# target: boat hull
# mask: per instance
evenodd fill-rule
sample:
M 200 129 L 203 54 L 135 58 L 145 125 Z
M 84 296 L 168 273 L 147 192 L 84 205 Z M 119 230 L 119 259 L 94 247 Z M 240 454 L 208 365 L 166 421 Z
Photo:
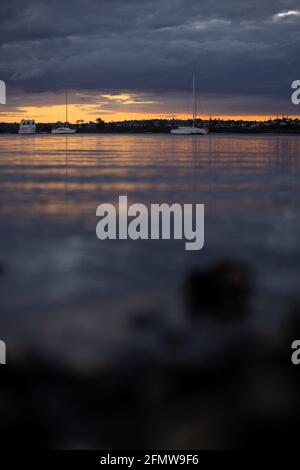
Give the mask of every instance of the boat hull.
M 34 135 L 36 133 L 36 129 L 34 128 L 22 128 L 24 129 L 19 129 L 18 133 L 21 135 Z
M 182 127 L 182 128 L 173 129 L 169 132 L 172 134 L 179 135 L 206 135 L 208 132 L 208 130 L 204 128 L 203 128 Z
M 53 129 L 51 132 L 51 134 L 60 135 L 76 134 L 76 130 L 74 129 L 66 128 L 62 128 L 60 129 Z

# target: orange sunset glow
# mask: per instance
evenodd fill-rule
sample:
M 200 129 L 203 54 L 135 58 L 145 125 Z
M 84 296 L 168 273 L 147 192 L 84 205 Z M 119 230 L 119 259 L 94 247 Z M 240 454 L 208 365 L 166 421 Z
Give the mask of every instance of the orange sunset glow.
M 108 110 L 102 111 L 98 109 L 93 105 L 87 105 L 69 104 L 68 111 L 69 121 L 73 123 L 80 120 L 85 122 L 94 121 L 99 117 L 108 122 L 129 120 L 152 119 L 190 119 L 191 113 L 162 113 L 142 111 L 141 112 L 130 110 Z M 54 105 L 52 106 L 29 106 L 21 107 L 12 113 L 5 113 L 5 111 L 0 114 L 0 122 L 17 122 L 24 118 L 33 118 L 38 122 L 65 122 L 65 105 Z M 205 119 L 222 119 L 227 120 L 231 119 L 236 120 L 264 121 L 272 118 L 276 118 L 276 115 L 231 114 L 200 114 L 199 117 Z M 294 118 L 300 117 L 299 115 L 288 116 Z

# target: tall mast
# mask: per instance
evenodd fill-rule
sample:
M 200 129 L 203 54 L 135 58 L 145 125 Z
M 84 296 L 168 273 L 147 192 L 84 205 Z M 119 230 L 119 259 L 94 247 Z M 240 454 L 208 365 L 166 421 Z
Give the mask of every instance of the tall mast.
M 68 123 L 68 94 L 66 89 L 66 126 Z
M 196 75 L 194 70 L 193 73 L 193 129 L 195 126 L 195 122 L 197 118 L 197 111 L 196 94 Z

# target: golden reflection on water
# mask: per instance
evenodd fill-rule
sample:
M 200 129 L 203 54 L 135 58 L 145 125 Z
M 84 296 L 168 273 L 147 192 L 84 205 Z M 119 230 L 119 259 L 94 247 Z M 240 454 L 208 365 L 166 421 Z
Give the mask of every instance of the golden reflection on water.
M 18 222 L 34 218 L 53 218 L 56 222 L 65 223 L 79 219 L 83 221 L 95 220 L 96 207 L 103 202 L 117 202 L 118 195 L 127 194 L 130 202 L 136 201 L 148 204 L 158 202 L 186 202 L 191 200 L 207 204 L 216 210 L 271 207 L 274 203 L 276 191 L 281 190 L 283 184 L 287 184 L 286 189 L 296 189 L 300 184 L 296 181 L 285 181 L 299 171 L 300 138 L 296 136 L 212 135 L 198 137 L 161 135 L 94 135 L 54 136 L 50 135 L 30 136 L 0 136 L 0 214 L 1 218 L 17 218 Z

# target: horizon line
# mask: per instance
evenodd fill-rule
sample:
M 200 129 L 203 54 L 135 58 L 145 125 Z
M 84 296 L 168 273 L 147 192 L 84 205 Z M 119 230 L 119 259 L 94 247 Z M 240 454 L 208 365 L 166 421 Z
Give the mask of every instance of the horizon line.
M 300 119 L 300 115 L 283 114 L 259 115 L 216 115 L 212 116 L 208 115 L 199 116 L 196 120 L 216 120 L 249 121 L 265 122 L 266 121 L 280 119 Z M 192 120 L 191 115 L 168 115 L 170 114 L 150 117 L 148 114 L 144 116 L 127 117 L 122 119 L 112 119 L 107 121 L 99 116 L 93 120 L 83 119 L 81 123 L 78 122 L 82 120 L 70 121 L 67 122 L 74 125 L 85 124 L 92 122 L 96 123 L 97 119 L 100 118 L 107 124 L 119 122 L 134 121 L 142 121 L 165 120 Z M 63 120 L 50 121 L 44 120 L 38 120 L 33 117 L 21 117 L 18 119 L 10 118 L 3 120 L 1 118 L 1 112 L 0 115 L 0 124 L 19 124 L 22 119 L 35 120 L 39 124 L 50 124 L 67 123 Z

